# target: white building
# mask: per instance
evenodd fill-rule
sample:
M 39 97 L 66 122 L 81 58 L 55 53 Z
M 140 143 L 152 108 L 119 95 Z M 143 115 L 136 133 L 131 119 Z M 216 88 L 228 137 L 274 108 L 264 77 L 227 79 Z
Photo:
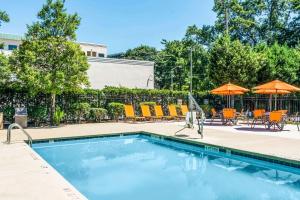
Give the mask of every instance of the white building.
M 106 46 L 101 44 L 87 43 L 79 42 L 80 45 L 82 49 L 88 57 L 107 57 L 107 48 Z
M 116 86 L 116 87 L 120 86 L 124 87 L 133 88 L 154 89 L 154 62 L 144 61 L 129 60 L 123 59 L 101 58 L 90 58 L 88 59 L 90 66 L 88 73 L 90 83 L 92 88 L 97 89 L 101 89 L 107 86 Z
M 107 86 L 120 86 L 124 87 L 133 88 L 154 89 L 154 62 L 118 59 L 107 58 L 107 46 L 101 44 L 87 43 L 79 42 L 80 46 L 87 56 L 90 67 L 88 71 L 89 80 L 91 85 L 91 88 L 96 89 L 101 89 Z M 14 49 L 18 48 L 22 41 L 22 37 L 15 35 L 0 33 L 0 43 L 3 47 L 0 46 L 0 53 L 3 53 L 7 55 L 10 55 Z

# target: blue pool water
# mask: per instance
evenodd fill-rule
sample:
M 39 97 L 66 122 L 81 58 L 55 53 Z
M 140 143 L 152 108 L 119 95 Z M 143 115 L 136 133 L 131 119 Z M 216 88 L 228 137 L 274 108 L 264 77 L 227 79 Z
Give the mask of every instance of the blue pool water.
M 299 170 L 252 159 L 208 151 L 202 148 L 171 141 L 157 139 L 142 135 L 126 136 L 60 141 L 49 143 L 39 143 L 33 144 L 34 150 L 50 164 L 85 196 L 91 200 L 200 200 L 258 200 L 293 200 L 300 199 L 300 174 Z

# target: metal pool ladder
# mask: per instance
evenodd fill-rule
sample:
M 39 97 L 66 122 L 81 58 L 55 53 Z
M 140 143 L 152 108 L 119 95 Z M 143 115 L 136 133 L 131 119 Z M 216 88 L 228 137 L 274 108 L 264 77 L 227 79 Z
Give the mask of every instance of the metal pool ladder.
M 7 133 L 7 139 L 6 143 L 9 144 L 11 143 L 11 133 L 12 129 L 16 127 L 20 129 L 27 137 L 28 139 L 28 143 L 31 148 L 32 144 L 32 138 L 19 124 L 15 123 L 11 124 L 8 128 Z
M 205 114 L 203 110 L 196 101 L 191 93 L 189 93 L 188 98 L 189 96 L 190 109 L 191 111 L 193 107 L 193 105 L 195 109 L 198 114 L 197 120 L 198 126 L 198 131 L 197 131 L 201 136 L 202 139 L 203 137 L 203 128 L 205 120 Z M 190 122 L 189 126 L 193 127 L 193 116 L 191 113 Z
M 180 132 L 187 128 L 194 128 L 194 125 L 193 112 L 191 111 L 195 110 L 196 112 L 196 117 L 198 128 L 197 132 L 201 135 L 201 138 L 203 138 L 203 128 L 205 120 L 205 114 L 201 107 L 199 105 L 194 98 L 190 92 L 188 96 L 189 102 L 189 110 L 190 114 L 189 115 L 187 120 L 186 118 L 186 125 L 181 129 L 175 132 L 175 135 Z

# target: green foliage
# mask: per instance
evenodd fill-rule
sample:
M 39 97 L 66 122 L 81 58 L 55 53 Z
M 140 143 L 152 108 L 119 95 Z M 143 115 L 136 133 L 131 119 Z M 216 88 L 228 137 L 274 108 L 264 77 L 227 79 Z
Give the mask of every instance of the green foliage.
M 232 82 L 246 87 L 250 87 L 254 86 L 257 82 L 257 73 L 260 68 L 262 60 L 262 56 L 259 54 L 253 51 L 251 47 L 247 45 L 244 45 L 240 42 L 236 40 L 232 41 L 227 37 L 222 37 L 217 40 L 214 44 L 210 50 L 210 79 L 214 84 L 214 86 L 218 86 L 225 83 Z
M 48 112 L 47 107 L 43 106 L 32 106 L 34 107 L 29 107 L 28 112 L 29 117 L 32 119 L 35 125 L 35 126 L 39 126 L 41 122 L 46 121 L 48 116 Z
M 237 39 L 245 43 L 253 45 L 260 43 L 266 43 L 271 45 L 277 42 L 280 44 L 287 44 L 290 46 L 296 46 L 299 42 L 299 22 L 300 18 L 299 5 L 299 0 L 245 0 L 241 1 L 233 0 L 215 0 L 215 5 L 213 10 L 217 13 L 217 19 L 214 26 L 218 33 L 221 34 L 225 32 L 226 22 L 227 20 L 229 28 L 228 33 L 233 40 Z M 226 12 L 228 17 L 226 19 Z
M 1 11 L 0 9 L 0 26 L 1 28 L 2 22 L 9 22 L 10 20 L 8 15 L 5 11 Z
M 256 47 L 256 51 L 260 53 L 264 56 L 264 62 L 262 63 L 262 67 L 258 74 L 258 82 L 265 82 L 276 79 L 282 80 L 292 84 L 300 84 L 300 82 L 298 78 L 300 74 L 300 55 L 299 50 L 290 48 L 285 45 L 281 46 L 277 43 L 273 44 L 275 45 L 270 46 L 264 45 L 260 45 Z
M 7 105 L 5 105 L 5 106 L 1 108 L 1 112 L 3 112 L 3 114 L 4 120 L 8 121 L 12 123 L 13 122 L 13 118 L 15 113 L 14 107 Z
M 64 111 L 63 110 L 62 111 L 60 107 L 56 107 L 54 115 L 54 124 L 57 126 L 59 126 L 65 115 Z
M 211 109 L 214 108 L 210 105 L 208 104 L 204 104 L 200 106 L 204 112 L 206 116 L 209 116 L 211 113 Z
M 112 102 L 108 104 L 108 112 L 112 119 L 116 119 L 114 120 L 118 121 L 119 117 L 123 115 L 124 111 L 124 104 L 116 102 Z
M 101 122 L 102 118 L 103 120 L 104 118 L 107 114 L 108 113 L 106 109 L 102 108 L 91 108 L 90 111 L 89 115 L 89 119 L 93 120 L 97 122 Z
M 32 25 L 28 27 L 28 32 L 26 35 L 26 40 L 30 39 L 34 40 L 37 39 L 41 40 L 46 39 L 53 37 L 57 37 L 62 38 L 66 40 L 76 41 L 76 30 L 78 29 L 81 20 L 77 13 L 73 14 L 68 14 L 65 8 L 65 0 L 47 0 L 46 4 L 43 5 L 42 9 L 38 12 L 37 16 L 39 20 Z
M 86 118 L 88 115 L 90 111 L 90 104 L 86 103 L 75 103 L 72 105 L 72 109 L 74 116 L 75 114 L 75 119 L 76 117 L 79 123 L 80 123 L 82 118 L 86 119 Z
M 158 52 L 154 47 L 150 47 L 146 45 L 142 45 L 138 47 L 135 47 L 137 48 L 127 50 L 124 55 L 121 56 L 121 58 L 123 58 L 137 60 L 155 61 L 156 60 L 156 56 Z
M 142 105 L 155 106 L 156 104 L 156 102 L 141 102 L 140 105 Z
M 87 58 L 82 51 L 79 44 L 75 43 L 76 33 L 80 23 L 80 17 L 76 14 L 70 15 L 66 13 L 63 0 L 51 1 L 53 0 L 47 0 L 47 2 L 38 14 L 39 21 L 28 27 L 28 31 L 25 38 L 17 51 L 14 51 L 12 58 L 12 68 L 18 79 L 22 85 L 30 90 L 30 92 L 35 94 L 40 92 L 51 94 L 51 121 L 53 121 L 53 116 L 55 111 L 56 95 L 65 92 L 71 92 L 80 90 L 84 86 L 88 86 L 88 79 L 87 75 L 88 65 Z
M 113 87 L 109 86 L 107 87 L 106 87 L 102 90 L 103 94 L 107 96 L 112 95 L 120 95 L 118 96 L 127 95 L 133 95 L 158 96 L 164 96 L 162 95 L 171 96 L 187 96 L 188 92 L 186 91 L 178 91 L 164 90 L 150 89 L 152 90 L 146 89 L 133 89 L 122 87 Z
M 11 81 L 11 77 L 12 73 L 9 66 L 9 61 L 7 57 L 4 54 L 0 53 L 0 90 L 2 90 L 6 88 L 9 88 Z

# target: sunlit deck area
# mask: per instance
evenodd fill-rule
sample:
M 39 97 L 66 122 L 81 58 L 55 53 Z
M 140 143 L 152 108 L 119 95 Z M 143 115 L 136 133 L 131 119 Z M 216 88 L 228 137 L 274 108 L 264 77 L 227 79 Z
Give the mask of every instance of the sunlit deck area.
M 287 125 L 284 131 L 266 131 L 263 126 L 251 129 L 245 124 L 233 126 L 220 126 L 217 122 L 213 125 L 204 125 L 204 138 L 202 139 L 197 133 L 196 129 L 185 129 L 176 135 L 174 133 L 184 127 L 184 122 L 130 123 L 121 123 L 103 123 L 91 124 L 69 125 L 57 128 L 28 128 L 27 131 L 35 140 L 55 138 L 60 138 L 97 135 L 102 135 L 115 133 L 136 132 L 143 131 L 160 135 L 176 137 L 181 139 L 190 140 L 202 143 L 230 148 L 293 160 L 300 161 L 299 149 L 300 143 L 300 134 L 295 125 Z M 27 138 L 18 130 L 13 130 L 12 137 L 12 144 L 9 145 L 4 143 L 6 139 L 6 130 L 1 130 L 0 135 L 1 140 L 0 163 L 0 190 L 1 196 L 7 199 L 44 199 L 84 199 L 84 197 L 48 164 L 27 145 L 22 140 Z

